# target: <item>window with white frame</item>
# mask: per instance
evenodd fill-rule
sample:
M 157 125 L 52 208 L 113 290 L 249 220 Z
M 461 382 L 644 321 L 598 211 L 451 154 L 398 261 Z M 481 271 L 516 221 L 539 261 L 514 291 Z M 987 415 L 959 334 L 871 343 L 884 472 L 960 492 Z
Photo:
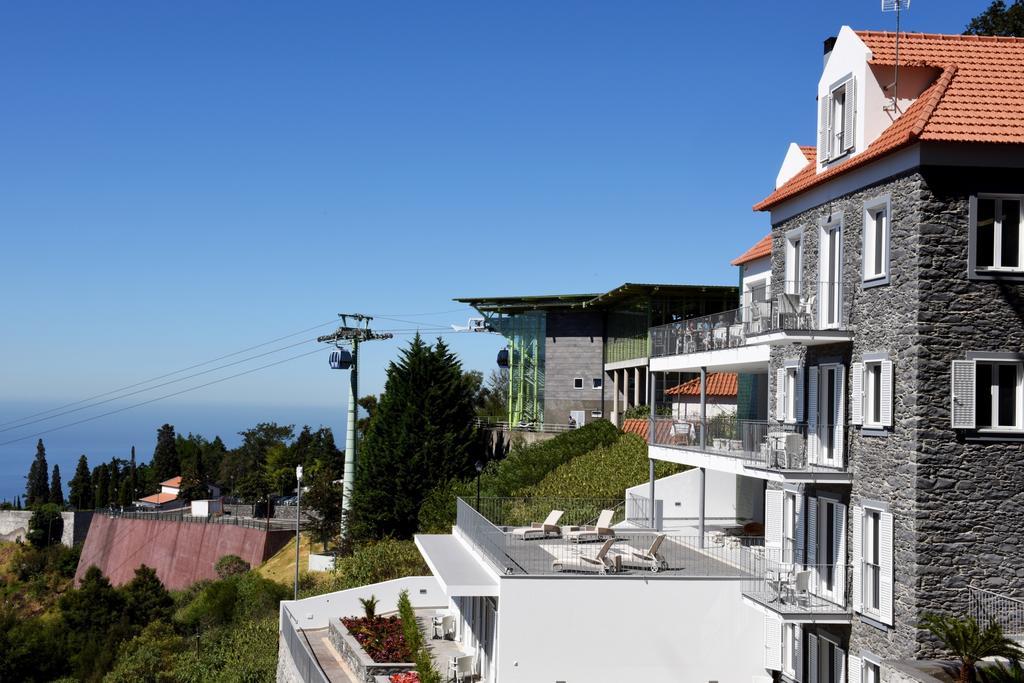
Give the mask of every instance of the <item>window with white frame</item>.
M 1024 195 L 1007 195 L 1001 196 L 980 194 L 971 198 L 970 236 L 971 274 L 1024 273 L 1024 240 L 1021 233 L 1024 222 Z
M 592 419 L 593 418 L 602 418 L 603 414 L 604 413 L 600 410 L 592 410 L 590 414 Z
M 851 369 L 851 406 L 852 422 L 868 428 L 880 429 L 893 426 L 893 363 L 888 359 L 887 354 L 865 354 L 863 362 L 853 363 Z
M 861 506 L 855 506 L 853 514 L 853 603 L 856 611 L 884 624 L 893 625 L 893 551 L 894 517 L 881 503 L 866 502 Z
M 855 140 L 855 82 L 852 76 L 833 86 L 826 94 L 819 98 L 819 123 L 818 160 L 820 164 L 825 164 L 843 156 L 854 148 Z
M 865 611 L 877 613 L 881 609 L 880 594 L 881 563 L 880 558 L 880 537 L 881 511 L 865 508 L 863 519 L 863 584 L 862 603 Z
M 1024 362 L 995 362 L 977 361 L 976 366 L 976 404 L 977 428 L 984 429 L 1021 430 L 1024 423 L 1022 419 L 1022 390 L 1024 375 Z
M 592 378 L 592 389 L 601 389 L 603 385 L 603 378 L 598 377 L 596 378 Z
M 954 429 L 977 429 L 992 432 L 1006 431 L 1013 432 L 1024 432 L 1024 357 L 1014 353 L 980 353 L 971 352 L 967 360 L 956 360 L 952 361 L 951 384 L 951 422 Z
M 803 278 L 802 273 L 803 264 L 802 259 L 802 231 L 798 230 L 787 235 L 785 243 L 785 294 L 800 294 L 802 289 L 801 284 Z
M 798 511 L 797 506 L 798 502 L 796 493 L 788 492 L 784 496 L 783 519 L 782 556 L 782 562 L 795 562 L 799 560 L 795 557 L 797 542 L 797 519 Z
M 790 423 L 798 423 L 803 421 L 804 417 L 804 374 L 802 366 L 791 364 L 777 370 L 776 377 L 776 419 L 781 422 Z
M 831 636 L 823 634 L 818 635 L 807 634 L 808 660 L 808 680 L 814 683 L 841 683 L 845 680 L 846 666 L 846 653 Z
M 858 657 L 851 655 L 848 658 L 849 679 L 850 683 L 881 683 L 880 670 L 880 660 L 873 655 L 865 653 Z
M 875 282 L 886 278 L 889 274 L 890 209 L 888 198 L 869 205 L 865 207 L 863 235 L 863 281 L 868 282 Z
M 783 628 L 782 657 L 782 672 L 791 678 L 796 678 L 797 674 L 797 667 L 801 665 L 800 658 L 800 626 L 792 623 L 784 623 Z
M 861 681 L 855 683 L 881 683 L 880 670 L 880 664 L 865 660 L 863 661 L 862 676 Z
M 583 389 L 584 385 L 584 380 L 581 376 L 573 379 L 573 385 L 574 389 Z

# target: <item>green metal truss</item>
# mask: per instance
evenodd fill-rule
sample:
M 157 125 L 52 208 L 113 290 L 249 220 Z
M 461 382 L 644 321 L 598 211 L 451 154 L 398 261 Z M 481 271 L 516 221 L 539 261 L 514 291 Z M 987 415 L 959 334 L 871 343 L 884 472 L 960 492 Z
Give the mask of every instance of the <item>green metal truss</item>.
M 544 357 L 546 326 L 546 313 L 542 311 L 530 311 L 511 315 L 493 314 L 487 317 L 487 322 L 492 329 L 505 337 L 509 349 L 508 420 L 510 425 L 529 424 L 543 424 L 544 368 Z

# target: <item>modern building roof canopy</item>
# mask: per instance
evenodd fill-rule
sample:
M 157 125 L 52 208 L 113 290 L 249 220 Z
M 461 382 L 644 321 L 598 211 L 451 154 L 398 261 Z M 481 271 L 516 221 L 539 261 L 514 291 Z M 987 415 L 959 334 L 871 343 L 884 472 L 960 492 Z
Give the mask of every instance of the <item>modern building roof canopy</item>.
M 736 286 L 713 285 L 634 283 L 625 283 L 605 293 L 577 294 L 560 294 L 533 296 L 473 297 L 456 298 L 454 301 L 467 304 L 481 312 L 494 313 L 528 310 L 543 310 L 601 308 L 613 308 L 647 299 L 684 299 L 696 296 L 711 294 L 720 294 L 727 297 L 735 297 L 737 290 Z

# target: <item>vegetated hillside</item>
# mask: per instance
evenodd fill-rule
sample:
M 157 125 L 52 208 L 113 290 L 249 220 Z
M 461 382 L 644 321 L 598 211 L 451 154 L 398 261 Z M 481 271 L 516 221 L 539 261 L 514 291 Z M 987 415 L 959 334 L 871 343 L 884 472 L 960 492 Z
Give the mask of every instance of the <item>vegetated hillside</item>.
M 39 549 L 27 544 L 3 541 L 0 545 L 0 610 L 9 610 L 22 617 L 38 616 L 52 609 L 59 598 L 71 587 L 79 556 L 79 550 L 57 545 Z
M 428 576 L 430 572 L 413 541 L 385 539 L 362 544 L 350 555 L 339 558 L 334 571 L 327 573 L 318 572 L 304 574 L 300 580 L 300 597 L 304 597 L 353 588 L 370 584 L 411 576 Z
M 648 468 L 647 445 L 641 438 L 633 434 L 621 434 L 614 443 L 601 446 L 574 458 L 556 468 L 534 485 L 522 488 L 515 493 L 519 496 L 581 498 L 622 498 L 627 488 L 648 481 L 649 473 Z M 660 478 L 684 471 L 687 467 L 657 460 L 654 473 Z
M 615 442 L 622 433 L 607 420 L 599 420 L 545 441 L 523 446 L 515 446 L 505 459 L 489 463 L 480 477 L 480 489 L 482 497 L 504 497 L 516 495 L 518 491 L 537 484 L 558 467 L 581 455 Z M 435 488 L 428 496 L 420 509 L 419 524 L 421 533 L 448 533 L 456 520 L 456 497 L 471 498 L 476 494 L 476 479 L 463 481 L 449 481 Z

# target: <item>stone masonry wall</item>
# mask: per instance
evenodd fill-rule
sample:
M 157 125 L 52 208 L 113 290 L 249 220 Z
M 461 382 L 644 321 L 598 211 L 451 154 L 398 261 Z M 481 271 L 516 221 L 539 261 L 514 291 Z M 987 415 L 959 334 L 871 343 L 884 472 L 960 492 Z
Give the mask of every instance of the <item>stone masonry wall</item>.
M 960 169 L 924 169 L 927 184 L 922 186 L 919 237 L 922 246 L 920 261 L 921 300 L 918 323 L 920 392 L 916 418 L 919 425 L 917 476 L 918 543 L 920 563 L 918 582 L 920 609 L 965 611 L 967 604 L 965 585 L 970 584 L 1020 598 L 1024 597 L 1024 441 L 1020 437 L 985 441 L 979 434 L 950 429 L 950 363 L 971 351 L 1022 352 L 1024 342 L 1024 278 L 1008 279 L 998 282 L 968 280 L 969 195 L 978 192 L 1020 193 L 1024 183 L 1024 171 L 1003 169 Z
M 918 393 L 917 362 L 918 348 L 915 331 L 919 285 L 917 276 L 919 204 L 923 178 L 914 172 L 885 181 L 793 217 L 773 228 L 773 290 L 783 291 L 786 232 L 803 227 L 803 278 L 805 282 L 818 282 L 819 226 L 831 217 L 842 221 L 842 299 L 848 315 L 847 328 L 855 331 L 853 342 L 815 346 L 782 346 L 773 348 L 769 376 L 769 409 L 774 419 L 775 372 L 787 359 L 802 358 L 805 367 L 827 362 L 841 362 L 846 368 L 844 413 L 846 425 L 844 456 L 853 474 L 853 487 L 827 487 L 841 494 L 850 511 L 865 498 L 887 502 L 895 519 L 894 562 L 894 629 L 880 629 L 856 620 L 849 630 L 849 648 L 851 652 L 869 651 L 883 658 L 905 658 L 915 655 L 916 622 L 915 480 L 916 420 L 914 396 Z M 869 437 L 860 427 L 850 425 L 850 365 L 872 352 L 887 352 L 894 363 L 894 427 Z M 890 284 L 866 288 L 862 285 L 862 233 L 865 204 L 887 195 L 891 204 Z M 852 524 L 848 521 L 848 553 L 851 547 Z M 804 493 L 814 496 L 813 486 Z

